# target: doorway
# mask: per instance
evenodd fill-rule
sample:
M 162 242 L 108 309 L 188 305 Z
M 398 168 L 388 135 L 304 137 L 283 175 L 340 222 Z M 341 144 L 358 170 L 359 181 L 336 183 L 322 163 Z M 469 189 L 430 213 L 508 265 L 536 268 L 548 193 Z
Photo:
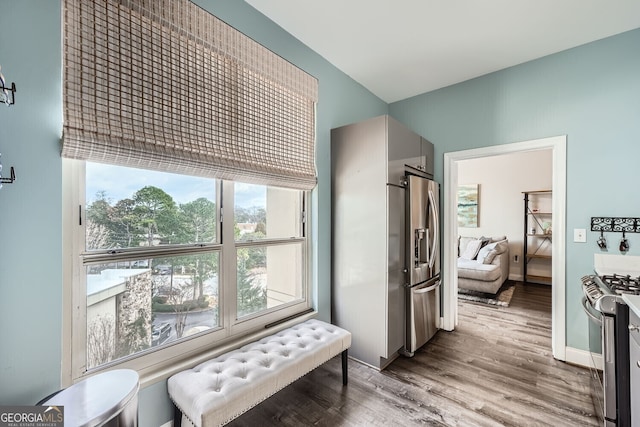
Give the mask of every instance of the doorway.
M 459 161 L 527 151 L 552 150 L 552 188 L 553 192 L 552 201 L 554 238 L 552 244 L 553 257 L 552 264 L 552 350 L 555 359 L 566 361 L 566 338 L 565 325 L 566 321 L 565 304 L 566 277 L 565 273 L 566 181 L 566 135 L 448 153 L 444 154 L 444 183 L 443 278 L 443 309 L 442 328 L 451 331 L 458 325 L 458 309 L 457 305 L 458 285 L 456 270 L 457 248 L 457 211 L 458 165 Z

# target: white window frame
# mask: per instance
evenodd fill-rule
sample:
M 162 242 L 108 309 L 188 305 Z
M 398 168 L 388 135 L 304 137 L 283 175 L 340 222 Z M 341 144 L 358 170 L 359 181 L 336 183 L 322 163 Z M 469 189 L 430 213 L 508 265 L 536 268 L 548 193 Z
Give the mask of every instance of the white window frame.
M 110 369 L 127 368 L 136 370 L 141 375 L 141 383 L 145 385 L 166 378 L 172 374 L 221 353 L 263 336 L 269 335 L 293 322 L 298 322 L 314 316 L 311 298 L 311 241 L 309 237 L 310 223 L 308 216 L 310 196 L 309 191 L 302 191 L 301 237 L 284 239 L 265 239 L 253 242 L 236 243 L 234 235 L 233 182 L 216 180 L 219 185 L 216 194 L 220 211 L 216 235 L 217 243 L 210 245 L 208 249 L 219 251 L 219 328 L 114 361 L 86 371 L 86 364 L 86 276 L 82 256 L 85 244 L 85 161 L 63 158 L 63 251 L 64 255 L 63 266 L 63 354 L 62 385 L 67 386 L 87 376 Z M 236 279 L 236 247 L 268 246 L 280 244 L 302 244 L 302 298 L 238 319 L 236 317 L 237 292 Z M 266 329 L 269 324 L 277 325 Z

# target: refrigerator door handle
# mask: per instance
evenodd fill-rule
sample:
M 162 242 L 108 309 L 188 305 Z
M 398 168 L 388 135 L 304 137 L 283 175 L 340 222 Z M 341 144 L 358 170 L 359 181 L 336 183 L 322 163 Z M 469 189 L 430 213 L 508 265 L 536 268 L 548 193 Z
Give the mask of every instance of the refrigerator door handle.
M 429 268 L 433 269 L 435 263 L 436 257 L 437 252 L 436 251 L 439 239 L 439 223 L 438 212 L 436 206 L 434 194 L 432 190 L 429 190 L 429 204 L 434 222 L 433 231 L 433 239 L 430 257 L 429 262 Z

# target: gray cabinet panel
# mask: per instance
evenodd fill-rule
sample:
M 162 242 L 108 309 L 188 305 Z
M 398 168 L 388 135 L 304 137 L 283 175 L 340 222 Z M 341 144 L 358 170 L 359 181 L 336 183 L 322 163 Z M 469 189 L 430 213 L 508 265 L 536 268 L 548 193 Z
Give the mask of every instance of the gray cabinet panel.
M 351 332 L 353 336 L 352 346 L 349 352 L 351 356 L 373 366 L 377 366 L 386 346 L 380 337 L 387 328 L 385 319 L 387 260 L 387 205 L 385 133 L 385 120 L 369 120 L 366 126 L 349 126 L 332 130 L 332 278 L 333 322 Z M 362 307 L 378 308 L 363 310 Z
M 421 137 L 413 132 L 391 117 L 388 117 L 387 142 L 388 164 L 388 183 L 400 184 L 400 179 L 404 176 L 407 165 L 413 168 L 419 168 L 423 163 L 421 156 Z
M 332 181 L 332 322 L 352 332 L 353 340 L 349 353 L 352 357 L 381 370 L 396 357 L 404 344 L 405 314 L 405 236 L 404 232 L 405 208 L 403 180 L 408 165 L 419 173 L 417 166 L 425 164 L 422 155 L 424 148 L 423 139 L 389 116 L 380 116 L 363 122 L 334 129 L 331 133 Z
M 426 139 L 421 138 L 420 145 L 421 143 L 421 155 L 423 170 L 432 178 L 434 174 L 434 145 Z

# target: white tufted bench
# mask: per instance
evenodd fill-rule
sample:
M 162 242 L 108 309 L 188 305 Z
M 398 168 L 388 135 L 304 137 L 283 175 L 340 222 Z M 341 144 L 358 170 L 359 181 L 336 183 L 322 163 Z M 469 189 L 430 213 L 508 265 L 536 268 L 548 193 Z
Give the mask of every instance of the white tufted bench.
M 347 351 L 351 344 L 351 336 L 350 332 L 325 322 L 313 319 L 296 325 L 200 364 L 191 369 L 180 372 L 169 378 L 168 383 L 169 394 L 176 408 L 173 426 L 180 426 L 182 421 L 198 427 L 221 425 L 229 422 L 291 383 L 335 356 L 342 353 L 342 366 L 343 384 L 347 385 Z

